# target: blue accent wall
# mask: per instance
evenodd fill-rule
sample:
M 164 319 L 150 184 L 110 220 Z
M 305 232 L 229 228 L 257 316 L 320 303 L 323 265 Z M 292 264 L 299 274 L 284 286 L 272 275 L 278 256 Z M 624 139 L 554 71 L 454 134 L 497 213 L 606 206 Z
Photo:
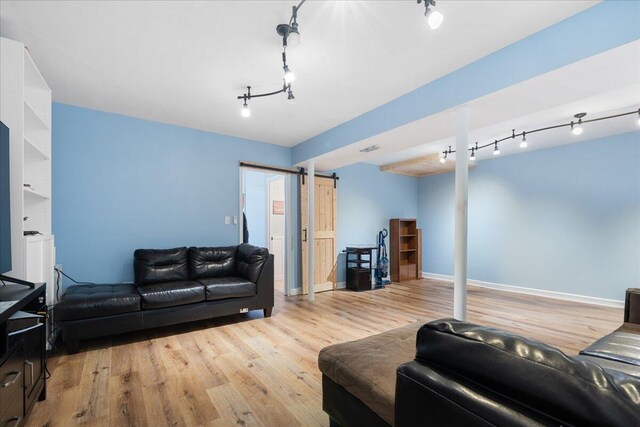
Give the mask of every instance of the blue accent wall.
M 640 131 L 506 157 L 481 161 L 469 174 L 468 274 L 470 279 L 617 300 L 623 300 L 625 288 L 640 286 Z M 419 182 L 418 205 L 419 224 L 423 229 L 423 271 L 452 276 L 454 264 L 454 173 L 423 177 Z
M 416 218 L 418 211 L 417 201 L 418 183 L 418 178 L 382 172 L 376 166 L 363 163 L 359 163 L 335 170 L 340 178 L 338 186 L 338 245 L 339 255 L 337 260 L 338 282 L 344 282 L 346 278 L 345 255 L 341 252 L 348 244 L 376 244 L 377 235 L 380 230 L 389 227 L 389 219 L 395 217 Z M 386 241 L 389 253 L 389 237 Z
M 237 244 L 239 238 L 238 225 L 224 225 L 224 217 L 239 215 L 239 161 L 251 161 L 283 166 L 291 165 L 291 150 L 285 147 L 138 119 L 130 117 L 54 103 L 53 108 L 53 166 L 53 232 L 56 237 L 57 262 L 63 265 L 65 271 L 78 280 L 97 282 L 133 281 L 132 258 L 135 248 L 165 248 L 194 245 L 211 246 Z
M 523 81 L 636 40 L 640 38 L 640 1 L 605 1 L 528 37 L 514 43 L 392 101 L 298 144 L 293 149 L 292 158 L 294 165 L 369 137 L 448 109 Z

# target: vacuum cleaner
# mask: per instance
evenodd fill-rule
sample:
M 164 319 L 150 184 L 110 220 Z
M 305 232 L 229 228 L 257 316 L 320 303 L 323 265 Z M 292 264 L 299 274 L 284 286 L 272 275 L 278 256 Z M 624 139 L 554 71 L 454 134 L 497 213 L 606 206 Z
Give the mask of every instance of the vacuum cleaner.
M 388 229 L 383 229 L 378 233 L 377 242 L 377 252 L 375 274 L 375 288 L 383 288 L 392 282 L 387 277 L 389 273 L 389 261 L 386 246 L 385 239 L 388 235 Z

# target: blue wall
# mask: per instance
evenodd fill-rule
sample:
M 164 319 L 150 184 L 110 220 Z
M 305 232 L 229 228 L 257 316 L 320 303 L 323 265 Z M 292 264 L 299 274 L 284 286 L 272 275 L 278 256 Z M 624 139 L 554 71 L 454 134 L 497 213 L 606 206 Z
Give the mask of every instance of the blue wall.
M 623 300 L 625 288 L 640 286 L 640 131 L 481 162 L 469 174 L 469 279 L 612 299 Z M 421 178 L 419 182 L 419 222 L 423 229 L 423 271 L 448 275 L 453 275 L 454 229 L 454 173 Z
M 286 166 L 291 164 L 289 148 L 60 104 L 53 103 L 53 231 L 56 237 L 57 262 L 63 264 L 64 270 L 78 280 L 98 282 L 132 281 L 132 255 L 135 248 L 164 248 L 187 245 L 219 245 L 236 244 L 239 238 L 238 225 L 224 225 L 224 217 L 238 215 L 239 161 L 251 161 Z
M 340 178 L 338 186 L 338 249 L 340 254 L 337 261 L 338 265 L 338 282 L 346 281 L 345 270 L 345 258 L 341 251 L 349 244 L 375 244 L 378 232 L 382 229 L 389 227 L 389 219 L 396 217 L 416 218 L 418 211 L 417 201 L 418 183 L 417 178 L 381 172 L 377 166 L 361 163 L 335 170 Z M 386 244 L 390 245 L 388 237 Z

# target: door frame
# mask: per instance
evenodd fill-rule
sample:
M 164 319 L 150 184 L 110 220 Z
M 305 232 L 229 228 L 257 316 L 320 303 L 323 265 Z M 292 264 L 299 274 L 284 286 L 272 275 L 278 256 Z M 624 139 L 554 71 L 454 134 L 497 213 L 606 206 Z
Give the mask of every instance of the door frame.
M 287 250 L 286 252 L 287 242 L 286 236 L 288 217 L 290 214 L 286 206 L 287 195 L 286 184 L 286 175 L 282 174 L 279 174 L 265 179 L 266 185 L 266 201 L 267 207 L 266 211 L 267 215 L 266 224 L 266 240 L 268 245 L 270 245 L 271 237 L 271 212 L 272 206 L 270 205 L 271 193 L 270 183 L 281 180 L 283 181 L 283 189 L 285 197 L 285 234 L 283 237 L 283 246 L 285 250 L 284 254 L 283 281 L 286 276 L 287 268 Z
M 284 284 L 285 296 L 289 296 L 294 285 L 292 282 L 295 277 L 293 270 L 294 264 L 292 260 L 295 242 L 294 243 L 293 220 L 291 186 L 291 174 L 284 173 L 278 174 L 284 176 L 285 184 L 285 255 L 284 278 Z M 238 242 L 243 243 L 243 226 L 244 226 L 242 197 L 244 193 L 244 174 L 245 170 L 250 170 L 267 174 L 265 170 L 248 166 L 239 165 L 238 210 Z

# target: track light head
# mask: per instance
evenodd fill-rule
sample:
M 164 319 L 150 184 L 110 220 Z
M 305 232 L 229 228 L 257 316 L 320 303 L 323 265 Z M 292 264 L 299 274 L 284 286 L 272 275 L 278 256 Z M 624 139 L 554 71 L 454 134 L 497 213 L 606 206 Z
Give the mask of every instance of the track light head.
M 298 30 L 298 26 L 297 22 L 294 21 L 291 25 L 289 29 L 289 32 L 287 38 L 287 42 L 288 46 L 294 47 L 299 45 L 300 43 L 300 35 Z
M 497 140 L 494 144 L 494 148 L 493 155 L 496 156 L 500 154 L 500 151 L 498 147 L 498 143 Z
M 638 118 L 637 122 L 640 127 L 640 107 L 638 110 Z
M 435 30 L 439 28 L 442 24 L 444 18 L 442 14 L 434 9 L 436 4 L 435 0 L 424 0 L 425 8 L 424 14 L 427 20 L 427 22 L 431 29 Z M 423 0 L 418 0 L 417 3 L 420 4 Z
M 283 70 L 284 68 L 284 81 L 287 86 L 295 80 L 295 74 L 291 71 L 287 65 L 284 65 Z
M 575 135 L 577 136 L 582 134 L 583 130 L 582 125 L 582 118 L 586 116 L 586 113 L 582 112 L 584 113 L 579 113 L 574 115 L 574 118 L 578 119 L 577 123 L 571 122 L 571 132 Z
M 246 101 L 245 99 L 241 112 L 241 116 L 247 118 L 251 116 L 251 112 Z
M 523 149 L 528 147 L 528 144 L 526 138 L 526 132 L 523 132 L 522 142 L 521 140 L 520 144 L 520 148 L 524 148 Z
M 292 91 L 290 87 L 289 86 L 287 99 L 292 101 L 296 99 L 295 98 Z
M 476 160 L 475 149 L 476 148 L 472 148 L 471 151 L 470 159 L 471 161 L 475 161 Z
M 443 156 L 441 157 L 440 157 L 439 161 L 442 165 L 443 164 L 446 162 L 447 156 L 447 152 L 445 151 Z
M 283 47 L 297 47 L 300 43 L 300 36 L 297 22 L 294 20 L 291 25 L 287 24 L 280 24 L 276 27 L 276 31 L 283 39 Z

